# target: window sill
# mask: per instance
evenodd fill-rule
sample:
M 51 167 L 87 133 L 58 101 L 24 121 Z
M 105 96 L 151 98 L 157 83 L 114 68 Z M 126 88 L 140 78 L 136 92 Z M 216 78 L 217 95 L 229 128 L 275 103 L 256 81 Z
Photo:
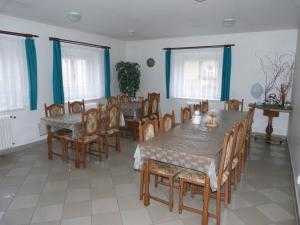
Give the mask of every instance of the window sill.
M 218 102 L 222 100 L 218 99 L 211 99 L 207 98 L 209 99 L 205 98 L 195 98 L 181 97 L 171 97 L 171 99 L 187 100 L 202 101 L 207 101 L 205 100 L 211 101 L 213 101 Z

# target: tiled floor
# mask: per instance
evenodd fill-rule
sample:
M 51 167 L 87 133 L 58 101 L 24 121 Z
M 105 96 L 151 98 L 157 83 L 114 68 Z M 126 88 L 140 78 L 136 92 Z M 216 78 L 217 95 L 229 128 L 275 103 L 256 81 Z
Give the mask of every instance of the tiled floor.
M 49 225 L 146 225 L 152 224 L 171 225 L 188 225 L 201 224 L 199 215 L 183 211 L 182 216 L 177 213 L 178 191 L 175 189 L 175 198 L 176 202 L 174 212 L 170 213 L 166 206 L 152 201 L 149 207 L 144 207 L 142 202 L 138 200 L 139 173 L 132 169 L 133 159 L 136 143 L 128 139 L 122 139 L 122 153 L 111 152 L 110 159 L 99 163 L 91 157 L 87 169 L 74 169 L 72 164 L 64 163 L 56 156 L 52 162 L 47 159 L 46 145 L 44 144 L 19 152 L 0 157 L 0 225 L 26 225 L 30 224 Z M 229 208 L 222 211 L 222 225 L 289 225 L 296 224 L 294 209 L 294 198 L 291 183 L 291 172 L 287 150 L 285 145 L 267 145 L 260 143 L 252 143 L 251 154 L 247 161 L 247 166 L 241 183 L 237 191 L 233 193 L 232 202 Z M 200 207 L 201 200 L 199 195 L 193 199 L 187 195 L 185 202 L 196 207 Z M 164 187 L 160 187 L 154 191 L 156 195 L 167 196 L 167 192 Z M 213 211 L 214 207 L 213 198 L 210 202 Z M 214 224 L 214 220 L 210 219 L 210 224 Z M 57 143 L 54 148 L 60 149 Z

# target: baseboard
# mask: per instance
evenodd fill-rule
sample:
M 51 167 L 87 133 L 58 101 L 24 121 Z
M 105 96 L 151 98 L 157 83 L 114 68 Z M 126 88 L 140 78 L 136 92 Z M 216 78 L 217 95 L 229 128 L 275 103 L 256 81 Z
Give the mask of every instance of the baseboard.
M 20 151 L 22 151 L 29 148 L 34 147 L 38 145 L 45 144 L 47 143 L 46 139 L 42 139 L 44 140 L 41 140 L 27 144 L 11 148 L 0 151 L 0 156 L 3 155 L 4 155 Z

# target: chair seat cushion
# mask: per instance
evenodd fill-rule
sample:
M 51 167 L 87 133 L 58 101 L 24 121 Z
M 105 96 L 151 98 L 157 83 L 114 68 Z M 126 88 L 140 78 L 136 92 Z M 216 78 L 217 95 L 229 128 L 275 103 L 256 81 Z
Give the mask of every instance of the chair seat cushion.
M 118 130 L 120 129 L 108 129 L 110 130 L 102 131 L 101 130 L 101 135 L 105 135 L 106 133 L 110 135 L 115 133 L 120 131 Z
M 100 137 L 97 135 L 85 135 L 87 136 L 80 137 L 77 139 L 76 140 L 81 143 L 90 143 L 95 141 Z M 75 139 L 73 139 L 71 135 L 67 135 L 63 137 L 65 140 L 70 141 L 75 141 Z
M 185 179 L 188 183 L 189 182 L 205 186 L 205 178 L 206 174 L 204 173 L 189 169 L 184 169 L 186 170 L 181 171 L 179 175 L 177 176 L 181 179 Z
M 165 176 L 171 176 L 171 177 L 175 176 L 180 172 L 180 168 L 170 164 L 154 161 L 152 161 L 150 167 L 150 173 L 154 173 L 158 175 Z
M 72 131 L 68 129 L 61 129 L 54 131 L 53 134 L 54 137 L 61 137 L 72 134 Z

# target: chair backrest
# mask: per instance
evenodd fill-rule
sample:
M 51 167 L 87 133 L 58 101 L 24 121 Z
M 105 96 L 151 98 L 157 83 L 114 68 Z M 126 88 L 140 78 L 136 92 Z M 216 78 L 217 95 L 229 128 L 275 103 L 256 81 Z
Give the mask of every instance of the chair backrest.
M 160 122 L 159 127 L 161 132 L 167 132 L 176 126 L 175 121 L 175 114 L 173 109 L 171 114 L 166 114 L 162 117 L 160 118 Z
M 108 106 L 109 105 L 115 105 L 119 104 L 119 100 L 118 97 L 112 96 L 111 97 L 107 99 Z
M 83 99 L 82 101 L 78 101 L 70 102 L 68 100 L 68 108 L 69 114 L 76 113 L 80 113 L 84 111 L 85 111 L 85 103 Z
M 120 109 L 119 105 L 114 105 L 116 104 L 108 106 L 108 107 L 105 112 L 106 112 L 105 121 L 105 128 L 106 130 L 113 129 L 119 129 L 120 127 Z
M 158 118 L 159 114 L 159 107 L 160 97 L 160 93 L 151 92 L 153 93 L 148 93 L 148 98 L 150 105 L 150 115 L 155 114 L 156 114 Z
M 120 95 L 122 96 L 119 96 L 119 103 L 126 103 L 130 101 L 128 100 L 130 100 L 128 96 L 124 95 Z
M 141 113 L 140 115 L 141 119 L 148 118 L 149 118 L 150 108 L 150 104 L 148 99 L 144 99 L 146 100 L 142 100 L 141 103 Z
M 45 104 L 44 103 L 45 112 L 45 116 L 48 117 L 53 117 L 61 115 L 64 115 L 65 113 L 65 111 L 64 104 L 52 104 L 48 106 Z
M 247 119 L 249 119 L 248 124 L 249 122 L 248 127 L 248 131 L 251 132 L 252 128 L 253 121 L 254 117 L 255 109 L 256 108 L 252 107 L 250 108 L 249 109 L 249 110 L 247 114 L 249 118 Z
M 232 167 L 232 162 L 235 151 L 237 136 L 239 125 L 240 124 L 235 124 L 237 125 L 234 125 L 230 132 L 225 134 L 224 138 L 223 147 L 219 164 L 218 173 L 218 177 L 217 184 L 220 188 L 222 184 L 225 183 L 231 171 Z
M 244 101 L 243 99 L 240 101 L 236 99 L 231 99 L 226 101 L 225 101 L 224 105 L 224 109 L 227 111 L 241 111 L 242 113 L 243 109 L 243 105 Z
M 156 119 L 152 120 L 148 120 L 142 123 L 143 122 L 139 121 L 139 139 L 140 143 L 146 142 L 147 141 L 151 139 L 156 136 L 157 136 L 158 132 L 158 123 Z
M 245 143 L 247 130 L 247 118 L 245 118 L 240 122 L 239 127 L 237 133 L 236 147 L 235 150 L 234 157 L 235 157 L 239 154 L 243 152 L 245 147 Z
M 202 101 L 201 104 L 201 112 L 203 113 L 207 113 L 209 110 L 209 104 L 207 99 L 206 101 Z
M 192 116 L 192 113 L 190 105 L 189 107 L 181 107 L 181 124 L 182 124 L 187 121 L 191 120 Z
M 82 112 L 82 125 L 81 134 L 82 136 L 89 135 L 99 134 L 100 132 L 100 116 L 101 110 L 98 108 L 93 108 Z

